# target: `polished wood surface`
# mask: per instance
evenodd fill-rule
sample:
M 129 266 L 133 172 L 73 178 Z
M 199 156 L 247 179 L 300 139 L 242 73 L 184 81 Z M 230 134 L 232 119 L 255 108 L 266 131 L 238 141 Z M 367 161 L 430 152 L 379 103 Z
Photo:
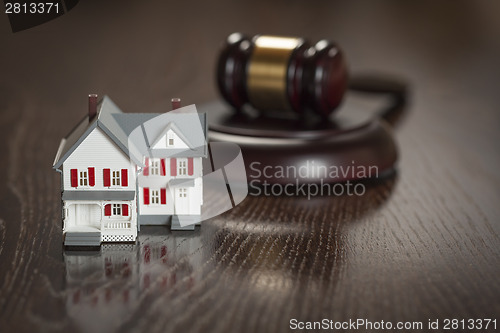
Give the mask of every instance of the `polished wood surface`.
M 6 15 L 0 15 L 0 152 L 0 332 L 64 331 L 99 332 L 126 331 L 149 332 L 288 332 L 290 318 L 302 321 L 328 319 L 339 321 L 361 318 L 374 321 L 421 321 L 426 325 L 428 320 L 488 318 L 500 320 L 500 162 L 499 147 L 500 7 L 497 1 L 411 2 L 258 1 L 184 2 L 81 1 L 73 10 L 52 22 L 12 35 Z M 163 112 L 169 110 L 171 97 L 182 97 L 184 105 L 218 99 L 214 74 L 218 47 L 232 31 L 302 36 L 315 40 L 325 38 L 337 41 L 345 52 L 352 73 L 378 72 L 404 77 L 411 83 L 410 105 L 393 128 L 401 152 L 396 175 L 367 183 L 364 196 L 296 197 L 249 197 L 232 211 L 204 223 L 194 232 L 171 232 L 165 228 L 142 228 L 137 245 L 103 247 L 98 253 L 64 252 L 62 247 L 59 175 L 50 168 L 60 140 L 86 113 L 88 93 L 108 94 L 125 112 Z

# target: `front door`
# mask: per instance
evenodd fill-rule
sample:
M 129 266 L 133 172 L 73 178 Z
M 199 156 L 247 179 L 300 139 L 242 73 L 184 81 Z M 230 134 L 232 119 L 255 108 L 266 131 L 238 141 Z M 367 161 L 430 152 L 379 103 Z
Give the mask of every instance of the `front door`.
M 176 188 L 175 191 L 175 214 L 178 215 L 185 215 L 189 214 L 189 196 L 188 194 L 189 192 L 187 188 Z
M 100 209 L 99 205 L 95 204 L 77 204 L 75 208 L 76 226 L 87 226 L 94 227 L 100 229 Z

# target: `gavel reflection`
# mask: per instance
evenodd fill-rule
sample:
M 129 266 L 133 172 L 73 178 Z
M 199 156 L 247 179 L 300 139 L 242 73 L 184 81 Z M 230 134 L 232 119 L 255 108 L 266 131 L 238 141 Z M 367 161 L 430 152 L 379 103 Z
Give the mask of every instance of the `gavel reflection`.
M 224 99 L 237 110 L 241 110 L 247 104 L 261 111 L 276 111 L 293 112 L 300 114 L 311 112 L 326 117 L 332 113 L 340 103 L 347 88 L 348 72 L 344 56 L 340 48 L 333 42 L 322 40 L 313 46 L 309 41 L 299 38 L 281 37 L 258 35 L 251 38 L 239 33 L 233 33 L 228 37 L 219 57 L 217 67 L 217 81 L 218 87 Z

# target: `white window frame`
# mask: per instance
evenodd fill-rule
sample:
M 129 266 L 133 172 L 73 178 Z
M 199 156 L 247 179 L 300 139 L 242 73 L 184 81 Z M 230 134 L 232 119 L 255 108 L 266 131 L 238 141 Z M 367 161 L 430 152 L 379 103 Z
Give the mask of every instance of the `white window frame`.
M 179 188 L 179 197 L 182 198 L 186 198 L 187 196 L 187 188 Z
M 185 159 L 179 159 L 178 164 L 178 174 L 183 176 L 187 175 L 187 160 Z
M 111 216 L 122 216 L 122 204 L 118 204 L 114 203 L 115 204 L 111 204 Z
M 80 187 L 85 186 L 89 186 L 89 181 L 88 170 L 83 170 L 85 171 L 79 171 L 79 182 L 78 182 Z
M 152 159 L 150 162 L 150 174 L 153 175 L 160 175 L 160 161 L 157 159 Z
M 150 204 L 155 205 L 159 205 L 160 203 L 160 190 L 158 189 L 150 189 Z
M 121 170 L 113 170 L 111 173 L 111 186 L 120 186 L 121 184 Z

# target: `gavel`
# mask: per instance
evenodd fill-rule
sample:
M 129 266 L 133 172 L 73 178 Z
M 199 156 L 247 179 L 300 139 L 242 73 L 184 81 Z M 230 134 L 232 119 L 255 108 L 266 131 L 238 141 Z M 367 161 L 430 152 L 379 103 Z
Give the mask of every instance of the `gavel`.
M 234 33 L 228 36 L 219 56 L 217 66 L 217 84 L 220 92 L 224 99 L 237 110 L 242 110 L 245 104 L 263 112 L 272 111 L 294 112 L 301 115 L 308 113 L 313 113 L 326 118 L 339 106 L 347 87 L 348 79 L 348 72 L 346 62 L 342 51 L 334 42 L 322 40 L 313 45 L 305 39 L 298 38 L 257 35 L 251 38 L 239 33 Z

